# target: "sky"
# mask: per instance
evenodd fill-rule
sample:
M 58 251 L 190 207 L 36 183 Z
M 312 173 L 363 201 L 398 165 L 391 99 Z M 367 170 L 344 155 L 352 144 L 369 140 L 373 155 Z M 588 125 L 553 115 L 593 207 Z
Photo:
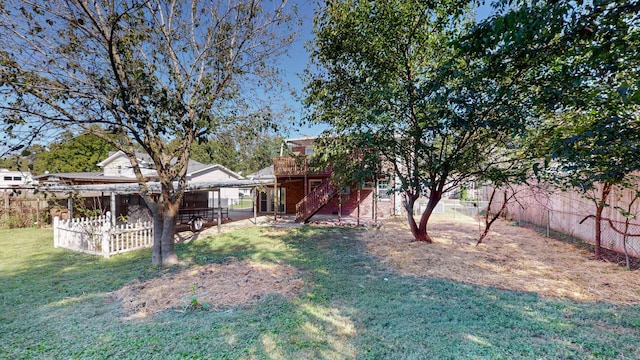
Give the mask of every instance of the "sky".
M 310 60 L 310 56 L 304 44 L 313 40 L 313 19 L 316 6 L 316 0 L 291 0 L 291 3 L 297 6 L 298 10 L 298 14 L 302 19 L 302 26 L 299 30 L 298 36 L 292 45 L 288 55 L 283 57 L 282 64 L 286 79 L 297 93 L 301 94 L 304 86 L 301 76 Z M 292 108 L 292 112 L 288 114 L 292 116 L 295 120 L 289 127 L 290 132 L 284 137 L 295 138 L 314 136 L 318 135 L 327 127 L 318 125 L 310 127 L 297 124 L 304 118 L 305 112 L 303 107 L 299 100 L 293 98 L 286 102 L 288 106 Z M 490 5 L 484 4 L 478 10 L 476 18 L 481 19 L 488 17 L 491 11 Z

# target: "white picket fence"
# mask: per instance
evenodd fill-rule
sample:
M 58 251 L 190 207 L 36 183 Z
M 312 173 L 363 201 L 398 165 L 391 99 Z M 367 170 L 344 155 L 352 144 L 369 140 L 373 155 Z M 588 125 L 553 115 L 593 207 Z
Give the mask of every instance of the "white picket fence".
M 100 255 L 107 258 L 113 255 L 150 247 L 153 247 L 153 221 L 128 224 L 116 225 L 111 223 L 111 215 L 108 211 L 105 215 L 89 218 L 79 218 L 62 220 L 57 217 L 54 218 L 54 247 L 64 248 L 95 255 Z

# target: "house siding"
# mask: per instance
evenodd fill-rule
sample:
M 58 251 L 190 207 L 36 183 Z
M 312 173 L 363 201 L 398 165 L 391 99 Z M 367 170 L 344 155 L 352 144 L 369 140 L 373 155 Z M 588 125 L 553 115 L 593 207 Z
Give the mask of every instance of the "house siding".
M 189 180 L 192 182 L 204 182 L 218 180 L 237 179 L 237 178 L 226 172 L 222 170 L 219 169 L 212 171 L 196 176 L 194 176 Z
M 373 191 L 369 189 L 364 189 L 360 191 L 360 217 L 368 217 L 373 218 L 374 214 L 374 204 L 377 208 L 377 217 L 379 218 L 392 216 L 393 212 L 393 204 L 391 200 L 380 200 L 374 201 L 375 195 Z M 357 189 L 354 188 L 350 189 L 350 194 L 342 195 L 343 201 L 341 214 L 345 216 L 356 216 L 358 213 L 358 200 Z M 325 206 L 317 214 L 328 215 L 336 215 L 340 209 L 339 198 L 337 195 Z
M 304 197 L 304 182 L 301 178 L 300 180 L 295 180 L 289 181 L 282 183 L 280 187 L 286 189 L 285 212 L 287 214 L 296 214 L 296 207 L 297 203 L 301 201 Z

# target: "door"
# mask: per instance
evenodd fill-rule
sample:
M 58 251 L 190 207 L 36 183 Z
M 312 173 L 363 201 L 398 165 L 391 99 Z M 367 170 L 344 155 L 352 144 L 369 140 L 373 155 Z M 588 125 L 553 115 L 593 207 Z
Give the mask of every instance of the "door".
M 274 193 L 273 189 L 269 189 L 265 192 L 261 192 L 259 198 L 259 212 L 273 212 L 274 208 Z M 282 188 L 278 188 L 278 213 L 284 213 L 286 209 L 285 205 L 286 203 L 286 189 Z

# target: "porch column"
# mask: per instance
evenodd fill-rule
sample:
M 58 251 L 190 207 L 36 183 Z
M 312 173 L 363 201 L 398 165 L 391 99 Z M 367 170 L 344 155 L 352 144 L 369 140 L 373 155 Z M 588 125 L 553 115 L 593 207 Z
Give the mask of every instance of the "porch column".
M 278 203 L 277 184 L 277 177 L 276 180 L 274 183 L 273 201 L 274 221 L 277 221 L 277 215 Z
M 252 190 L 253 200 L 253 206 L 254 220 L 254 224 L 257 224 L 257 218 L 258 202 L 259 198 L 258 197 L 258 192 L 256 187 L 255 186 Z
M 111 192 L 110 195 L 110 207 L 111 223 L 114 227 L 115 226 L 117 218 L 116 198 L 116 196 L 115 192 Z
M 378 184 L 378 178 L 377 176 L 375 177 L 373 193 L 372 210 L 372 217 L 374 221 L 374 225 L 377 225 L 377 214 Z
M 67 208 L 69 212 L 69 219 L 73 219 L 73 194 L 69 192 L 69 196 L 67 200 Z

